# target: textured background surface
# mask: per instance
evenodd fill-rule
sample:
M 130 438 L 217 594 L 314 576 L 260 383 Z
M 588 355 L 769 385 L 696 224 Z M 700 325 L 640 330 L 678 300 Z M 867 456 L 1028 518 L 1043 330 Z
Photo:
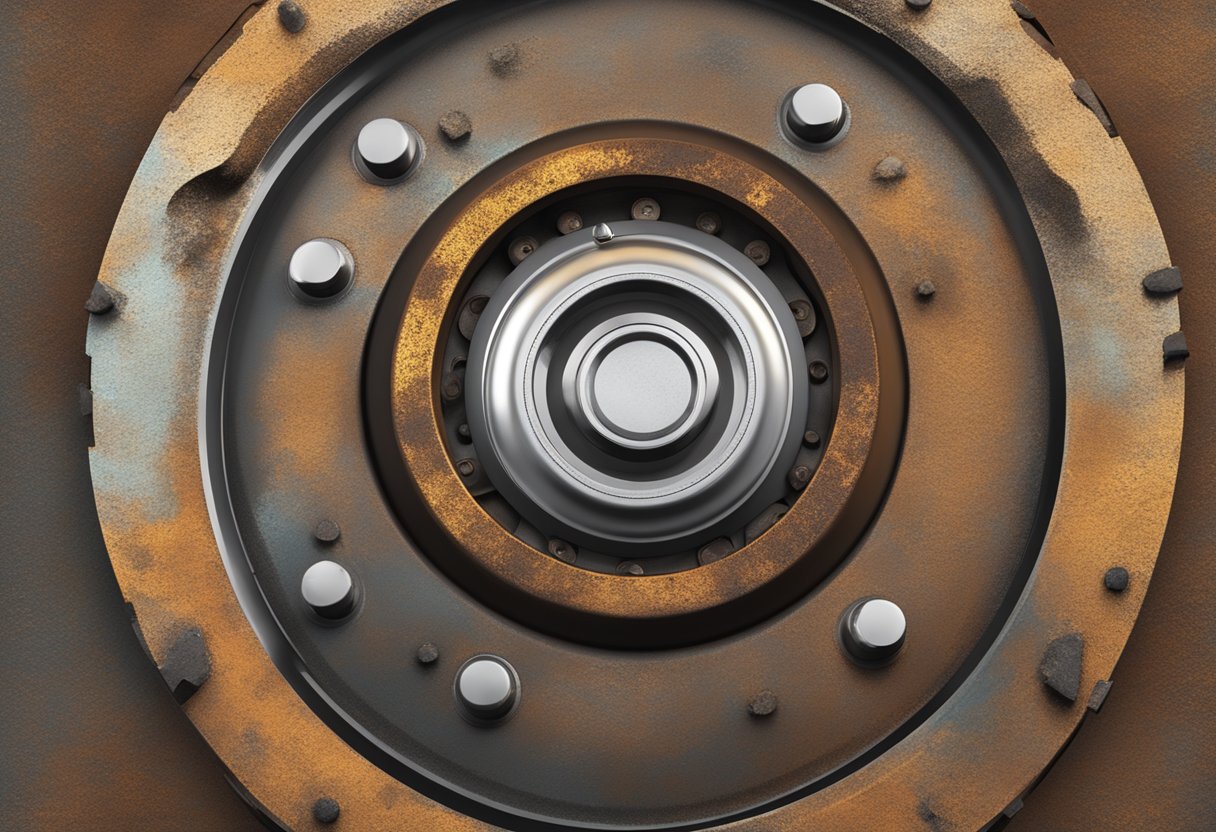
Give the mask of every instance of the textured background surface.
M 134 637 L 98 531 L 86 458 L 87 422 L 80 415 L 77 386 L 89 376 L 84 350 L 86 299 L 127 184 L 161 118 L 192 71 L 246 8 L 245 2 L 119 2 L 56 4 L 11 0 L 0 13 L 0 94 L 3 202 L 0 330 L 6 352 L 0 373 L 6 431 L 0 452 L 5 481 L 0 513 L 8 572 L 0 588 L 7 629 L 0 645 L 6 679 L 0 687 L 0 793 L 7 798 L 1 825 L 8 828 L 260 829 L 223 778 L 223 771 L 171 698 Z M 1210 358 L 1216 345 L 1211 194 L 1216 193 L 1216 8 L 1205 0 L 1147 4 L 1139 0 L 1038 0 L 1033 6 L 1075 75 L 1087 79 L 1104 101 L 1144 176 L 1174 258 L 1187 279 L 1181 310 L 1190 348 L 1186 435 L 1175 511 L 1141 621 L 1115 674 L 1115 686 L 1102 712 L 1092 717 L 1009 829 L 1207 829 L 1216 827 L 1216 721 L 1210 712 L 1216 641 L 1211 599 L 1216 577 L 1209 563 L 1216 531 L 1210 507 L 1216 503 L 1216 383 Z

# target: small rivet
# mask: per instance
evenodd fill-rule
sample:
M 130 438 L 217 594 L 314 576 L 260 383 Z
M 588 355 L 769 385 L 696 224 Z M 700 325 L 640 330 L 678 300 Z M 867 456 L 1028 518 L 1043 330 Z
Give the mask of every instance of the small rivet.
M 312 810 L 313 816 L 315 821 L 321 824 L 330 825 L 336 822 L 340 815 L 340 807 L 337 801 L 331 798 L 324 797 L 317 800 L 314 804 Z
M 820 434 L 814 431 L 806 431 L 804 434 L 803 441 L 806 446 L 813 449 L 819 447 L 821 443 L 821 438 Z
M 796 490 L 801 490 L 805 488 L 811 480 L 812 474 L 811 470 L 808 466 L 800 465 L 793 468 L 788 474 L 787 479 L 790 487 Z
M 603 245 L 611 242 L 614 238 L 614 233 L 608 224 L 604 223 L 599 223 L 593 228 L 592 235 L 595 242 L 599 245 Z
M 618 564 L 617 570 L 618 574 L 632 576 L 642 576 L 644 573 L 644 569 L 641 564 L 635 561 L 624 561 Z
M 631 208 L 631 215 L 634 220 L 658 220 L 661 214 L 661 209 L 657 201 L 652 198 L 646 197 L 641 198 L 634 202 Z
M 465 458 L 458 461 L 455 466 L 458 473 L 465 478 L 470 478 L 474 476 L 477 470 L 475 461 L 469 458 Z
M 425 642 L 418 647 L 416 653 L 416 659 L 419 664 L 424 665 L 431 665 L 438 661 L 440 653 L 436 645 L 430 642 Z
M 305 14 L 299 5 L 293 0 L 280 0 L 277 9 L 278 19 L 283 28 L 290 33 L 294 34 L 300 32 L 305 27 L 307 20 Z
M 771 249 L 768 244 L 759 240 L 749 242 L 742 252 L 758 266 L 763 266 L 767 265 L 771 257 Z
M 846 650 L 856 660 L 863 663 L 879 663 L 892 659 L 903 646 L 906 635 L 906 620 L 903 612 L 898 605 L 886 599 L 872 598 L 856 602 L 847 609 L 841 620 L 841 637 Z
M 874 179 L 881 182 L 893 182 L 901 180 L 906 176 L 907 170 L 903 161 L 897 157 L 893 156 L 888 156 L 877 163 L 872 173 Z
M 1107 570 L 1104 576 L 1104 584 L 1107 589 L 1113 592 L 1120 593 L 1126 590 L 1129 584 L 1130 578 L 1128 570 L 1122 567 L 1115 566 Z
M 916 293 L 919 298 L 927 300 L 935 295 L 936 291 L 936 287 L 933 281 L 929 280 L 924 280 L 917 284 L 916 289 Z
M 86 311 L 94 315 L 106 314 L 114 309 L 116 305 L 115 292 L 98 279 L 94 284 L 89 297 L 86 301 L 85 306 Z
M 538 243 L 536 239 L 528 236 L 518 238 L 511 242 L 508 249 L 508 255 L 510 260 L 513 265 L 518 265 L 536 250 Z
M 1179 331 L 1166 337 L 1163 342 L 1163 358 L 1166 363 L 1181 361 L 1189 357 L 1189 351 L 1185 337 L 1183 332 Z
M 317 541 L 327 544 L 331 544 L 338 540 L 340 536 L 340 528 L 338 524 L 332 520 L 327 519 L 323 519 L 316 524 L 313 531 L 314 536 Z
M 304 296 L 318 300 L 331 299 L 342 293 L 352 282 L 354 270 L 353 259 L 346 247 L 336 240 L 325 238 L 317 238 L 304 243 L 297 248 L 291 257 L 288 270 L 289 278 L 293 287 Z
M 355 146 L 355 152 L 365 171 L 378 184 L 390 184 L 400 180 L 412 171 L 421 156 L 421 144 L 414 130 L 396 119 L 388 118 L 377 118 L 364 125 L 358 135 Z
M 577 559 L 577 550 L 572 544 L 560 539 L 555 538 L 548 541 L 547 548 L 550 555 L 563 562 L 569 564 L 574 564 Z
M 573 211 L 566 211 L 559 216 L 557 222 L 557 229 L 561 234 L 566 235 L 582 229 L 583 225 L 583 219 L 581 215 Z
M 467 444 L 471 442 L 471 431 L 467 423 L 462 423 L 457 426 L 457 435 L 460 441 Z
M 454 687 L 455 696 L 465 716 L 477 723 L 486 724 L 499 722 L 511 714 L 519 701 L 519 679 L 510 664 L 500 657 L 488 655 L 479 655 L 467 660 L 457 672 Z
M 829 375 L 829 369 L 827 364 L 819 359 L 811 362 L 808 368 L 809 375 L 812 382 L 817 384 L 826 381 Z
M 460 375 L 455 372 L 448 372 L 444 377 L 441 386 L 441 398 L 445 401 L 451 402 L 459 399 L 463 392 L 463 383 Z
M 722 228 L 722 224 L 720 216 L 714 212 L 703 212 L 697 218 L 695 222 L 696 227 L 701 231 L 711 235 L 715 235 L 719 234 Z
M 319 615 L 324 618 L 334 620 L 345 618 L 353 611 L 356 599 L 355 585 L 349 572 L 338 563 L 326 559 L 315 563 L 306 570 L 301 581 L 301 594 L 305 602 Z
M 778 702 L 777 697 L 770 691 L 764 690 L 751 699 L 748 705 L 748 711 L 751 716 L 761 718 L 770 716 L 777 710 Z
M 471 136 L 472 125 L 470 117 L 462 111 L 449 111 L 440 117 L 438 124 L 440 132 L 447 141 L 453 144 L 467 140 Z
M 819 83 L 802 85 L 792 93 L 786 105 L 785 122 L 790 132 L 798 139 L 813 144 L 822 144 L 830 141 L 840 135 L 848 120 L 848 108 L 838 93 L 832 87 Z

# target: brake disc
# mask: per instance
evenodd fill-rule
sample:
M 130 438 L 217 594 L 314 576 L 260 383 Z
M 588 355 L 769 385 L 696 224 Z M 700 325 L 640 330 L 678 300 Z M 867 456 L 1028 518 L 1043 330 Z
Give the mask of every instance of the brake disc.
M 1013 810 L 1104 696 L 1154 569 L 1177 472 L 1184 392 L 1175 279 L 1155 215 L 1129 156 L 1007 4 L 666 2 L 314 3 L 263 7 L 160 128 L 132 184 L 109 246 L 92 307 L 93 483 L 108 550 L 147 645 L 194 723 L 268 821 L 292 829 L 334 821 L 369 828 L 982 828 Z

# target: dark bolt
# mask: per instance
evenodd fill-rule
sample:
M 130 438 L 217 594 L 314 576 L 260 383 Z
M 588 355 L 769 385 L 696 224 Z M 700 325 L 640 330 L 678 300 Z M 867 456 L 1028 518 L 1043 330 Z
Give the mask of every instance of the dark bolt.
M 924 280 L 916 285 L 916 293 L 921 299 L 928 299 L 933 297 L 936 292 L 936 287 L 932 280 Z
M 796 490 L 803 490 L 811 480 L 812 473 L 809 467 L 804 465 L 800 465 L 793 468 L 789 473 L 787 477 L 787 481 L 792 488 Z
M 1166 337 L 1163 342 L 1163 356 L 1166 363 L 1185 360 L 1189 355 L 1189 349 L 1183 332 L 1179 331 Z
M 100 315 L 110 312 L 116 305 L 114 293 L 110 288 L 100 281 L 96 281 L 85 304 L 85 310 L 94 315 Z
M 813 334 L 817 322 L 813 307 L 808 300 L 799 299 L 788 303 L 793 315 L 801 337 L 806 338 Z
M 559 216 L 557 222 L 557 228 L 561 234 L 566 235 L 579 230 L 583 227 L 583 219 L 579 213 L 572 211 L 566 211 Z
M 516 73 L 519 67 L 521 56 L 519 46 L 513 43 L 497 47 L 489 53 L 489 60 L 491 71 L 499 77 L 507 77 Z
M 821 437 L 816 431 L 808 431 L 804 433 L 803 441 L 806 446 L 813 449 L 819 447 L 821 443 Z
M 547 548 L 549 553 L 555 558 L 567 564 L 574 564 L 577 557 L 577 550 L 573 545 L 563 540 L 554 538 L 548 541 Z
M 632 218 L 636 220 L 658 220 L 661 214 L 661 208 L 657 201 L 652 198 L 647 197 L 638 199 L 632 206 L 631 211 Z
M 717 213 L 711 212 L 703 212 L 697 218 L 695 224 L 698 229 L 707 234 L 716 235 L 720 233 L 722 227 L 721 218 Z
M 749 242 L 742 252 L 750 259 L 759 266 L 764 266 L 770 261 L 771 255 L 771 249 L 768 244 L 759 240 Z
M 815 383 L 822 383 L 829 377 L 829 370 L 828 366 L 824 361 L 816 360 L 811 362 L 808 369 L 811 381 Z
M 477 469 L 474 460 L 467 458 L 459 460 L 456 464 L 456 470 L 462 477 L 469 478 L 474 476 Z
M 463 384 L 460 375 L 454 372 L 449 372 L 444 376 L 441 388 L 441 395 L 444 401 L 452 402 L 460 398 L 463 391 Z
M 771 691 L 763 690 L 751 700 L 748 705 L 748 713 L 755 717 L 767 717 L 771 715 L 776 711 L 778 704 L 777 697 Z
M 922 11 L 928 8 L 931 4 L 932 0 L 905 0 L 907 6 L 912 9 L 918 11 Z
M 617 570 L 618 574 L 634 576 L 640 576 L 644 574 L 644 570 L 640 563 L 633 561 L 623 561 L 618 565 Z
M 1122 567 L 1112 567 L 1105 572 L 1104 579 L 1104 584 L 1107 589 L 1113 592 L 1119 593 L 1124 591 L 1128 587 L 1130 578 L 1128 570 Z
M 441 133 L 448 142 L 455 143 L 460 142 L 468 139 L 471 133 L 472 125 L 470 117 L 462 111 L 449 111 L 440 117 L 438 124 Z
M 294 34 L 300 32 L 306 24 L 306 16 L 298 4 L 292 0 L 281 0 L 278 5 L 277 10 L 280 23 L 287 31 Z
M 878 162 L 873 171 L 872 175 L 875 180 L 882 182 L 893 182 L 901 180 L 906 176 L 907 172 L 906 166 L 902 160 L 893 156 L 888 156 Z
M 697 555 L 699 564 L 704 566 L 724 558 L 733 552 L 735 547 L 729 539 L 722 537 L 711 541 L 700 548 Z
M 313 816 L 316 821 L 321 824 L 328 825 L 335 823 L 338 819 L 340 814 L 340 807 L 337 801 L 331 798 L 324 797 L 317 800 L 313 806 Z
M 427 642 L 419 646 L 416 653 L 416 658 L 419 664 L 424 665 L 430 665 L 436 662 L 439 658 L 440 654 L 438 648 L 433 643 Z
M 1142 281 L 1142 286 L 1147 293 L 1158 295 L 1168 295 L 1179 291 L 1183 288 L 1182 277 L 1179 269 L 1175 267 L 1158 270 L 1144 277 Z
M 471 340 L 481 314 L 484 310 L 488 301 L 488 297 L 483 295 L 471 297 L 462 308 L 458 320 L 458 329 L 464 338 Z
M 314 536 L 317 541 L 328 544 L 337 541 L 340 536 L 340 528 L 336 522 L 328 519 L 323 519 L 317 523 L 314 529 Z
M 471 443 L 471 432 L 467 423 L 461 423 L 457 428 L 457 435 L 461 442 L 466 443 L 466 444 Z
M 536 250 L 538 244 L 535 238 L 529 236 L 516 239 L 510 245 L 508 251 L 509 258 L 513 265 L 517 265 L 525 259 Z

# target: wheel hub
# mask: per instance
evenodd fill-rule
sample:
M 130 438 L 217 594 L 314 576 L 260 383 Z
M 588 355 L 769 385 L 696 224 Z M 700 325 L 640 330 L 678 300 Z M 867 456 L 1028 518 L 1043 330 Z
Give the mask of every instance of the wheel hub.
M 787 491 L 786 476 L 806 428 L 808 385 L 801 338 L 789 306 L 758 266 L 727 244 L 703 232 L 666 222 L 634 221 L 613 225 L 611 241 L 597 243 L 590 228 L 555 240 L 531 254 L 493 295 L 472 338 L 467 377 L 469 428 L 491 483 L 544 534 L 610 552 L 642 558 L 668 554 L 734 530 Z

